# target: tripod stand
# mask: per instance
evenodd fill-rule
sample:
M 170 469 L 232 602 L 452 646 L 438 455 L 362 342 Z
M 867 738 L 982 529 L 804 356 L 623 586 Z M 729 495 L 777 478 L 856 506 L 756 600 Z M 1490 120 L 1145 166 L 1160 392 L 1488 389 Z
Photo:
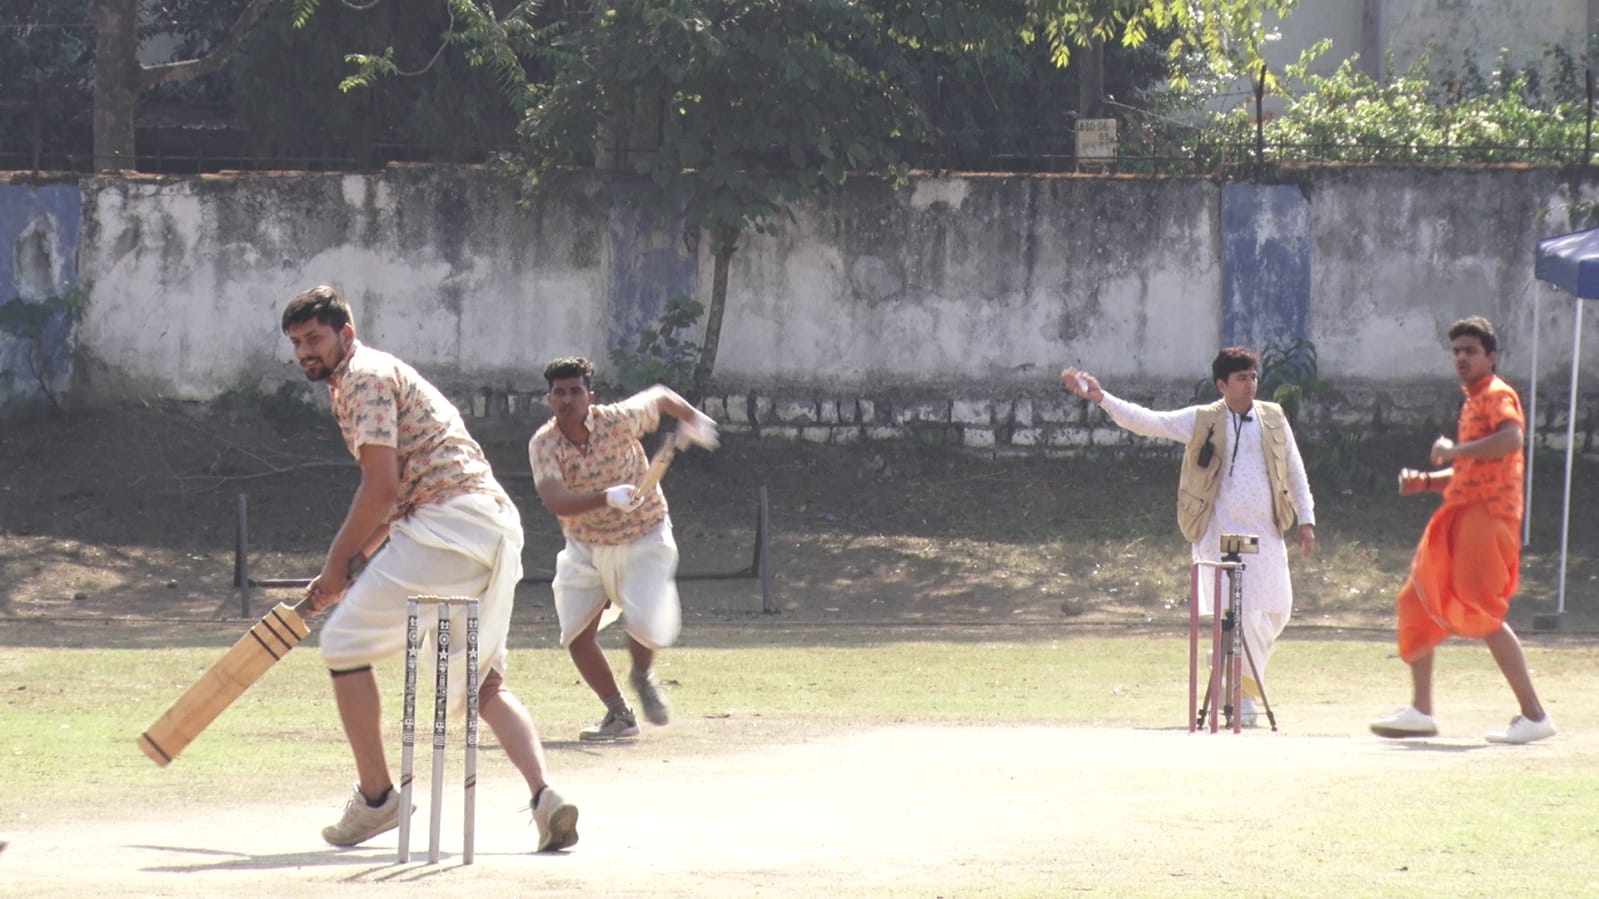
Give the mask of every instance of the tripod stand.
M 1225 714 L 1230 730 L 1240 734 L 1243 725 L 1242 704 L 1243 664 L 1247 662 L 1252 677 L 1261 693 L 1262 704 L 1272 731 L 1277 729 L 1274 716 L 1248 642 L 1243 637 L 1242 610 L 1243 574 L 1246 567 L 1240 556 L 1240 547 L 1223 536 L 1224 553 L 1220 562 L 1196 561 L 1191 568 L 1190 632 L 1189 732 L 1193 732 L 1208 721 L 1211 734 L 1217 732 L 1220 714 Z M 1203 701 L 1198 703 L 1199 579 L 1202 566 L 1215 569 L 1212 617 L 1212 648 L 1210 654 L 1210 671 Z M 1229 586 L 1228 604 L 1223 614 L 1220 601 L 1222 571 L 1227 571 Z M 1211 703 L 1213 696 L 1219 700 L 1214 708 Z

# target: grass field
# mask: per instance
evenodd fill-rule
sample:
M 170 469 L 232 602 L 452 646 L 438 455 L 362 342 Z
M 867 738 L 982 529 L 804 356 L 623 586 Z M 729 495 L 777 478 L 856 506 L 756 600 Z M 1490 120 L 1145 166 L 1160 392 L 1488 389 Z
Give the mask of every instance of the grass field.
M 753 581 L 683 579 L 685 634 L 660 660 L 677 716 L 630 746 L 593 747 L 574 738 L 600 711 L 556 642 L 547 576 L 561 537 L 525 477 L 525 433 L 489 449 L 522 510 L 528 537 L 508 682 L 536 714 L 556 784 L 582 807 L 581 842 L 568 854 L 532 856 L 526 789 L 491 739 L 480 767 L 477 865 L 459 866 L 459 799 L 447 792 L 444 866 L 396 865 L 390 835 L 353 850 L 332 850 L 318 836 L 344 803 L 352 770 L 312 635 L 167 768 L 156 768 L 134 739 L 248 627 L 231 584 L 237 489 L 249 489 L 256 576 L 314 572 L 350 491 L 348 460 L 328 423 L 211 416 L 162 405 L 0 435 L 0 798 L 0 894 L 178 897 L 404 895 L 923 897 L 944 896 L 1569 896 L 1599 894 L 1598 756 L 1599 609 L 1594 608 L 1599 470 L 1583 460 L 1573 498 L 1569 596 L 1559 630 L 1531 626 L 1557 604 L 1560 470 L 1544 462 L 1513 618 L 1560 735 L 1529 747 L 1489 746 L 1481 737 L 1514 714 L 1511 696 L 1481 645 L 1448 643 L 1438 661 L 1439 739 L 1395 743 L 1372 738 L 1365 724 L 1408 700 L 1408 674 L 1393 654 L 1392 600 L 1432 503 L 1390 495 L 1391 470 L 1419 462 L 1433 435 L 1413 435 L 1370 462 L 1385 490 L 1359 491 L 1318 484 L 1318 553 L 1293 563 L 1296 613 L 1268 673 L 1280 731 L 1190 735 L 1186 725 L 1186 549 L 1172 528 L 1173 459 L 1127 457 L 987 460 L 934 450 L 792 446 L 730 437 L 716 454 L 690 454 L 673 466 L 669 491 L 685 572 L 729 572 L 750 563 L 756 491 L 769 492 L 778 615 L 765 615 Z M 398 761 L 399 670 L 381 669 L 394 763 Z M 256 593 L 254 615 L 286 595 Z
M 1393 744 L 1366 735 L 1365 721 L 1404 702 L 1408 679 L 1386 635 L 1302 628 L 1285 635 L 1268 679 L 1280 729 L 1216 735 L 1186 733 L 1186 632 L 1153 630 L 1047 634 L 1000 627 L 947 640 L 908 630 L 826 633 L 773 626 L 699 631 L 662 659 L 678 720 L 631 747 L 592 748 L 571 739 L 595 712 L 563 653 L 546 648 L 515 653 L 510 683 L 537 715 L 557 781 L 585 808 L 585 839 L 548 882 L 549 865 L 524 871 L 555 893 L 634 895 L 1079 895 L 1336 895 L 1573 896 L 1591 893 L 1599 867 L 1593 800 L 1599 795 L 1599 741 L 1590 729 L 1599 707 L 1590 688 L 1599 648 L 1573 638 L 1529 638 L 1529 663 L 1562 734 L 1530 747 L 1489 747 L 1480 736 L 1508 720 L 1514 705 L 1484 648 L 1448 643 L 1438 657 L 1439 739 Z M 166 770 L 151 765 L 132 741 L 231 641 L 177 649 L 7 649 L 0 658 L 0 827 L 12 836 L 0 870 L 14 886 L 78 879 L 77 895 L 252 893 L 263 884 L 258 863 L 216 866 L 216 848 L 157 840 L 165 822 L 216 814 L 218 825 L 193 841 L 226 840 L 230 813 L 284 790 L 310 814 L 334 815 L 350 768 L 320 664 L 309 644 L 288 657 Z M 393 873 L 390 837 L 352 855 L 318 845 L 314 816 L 290 832 L 295 864 L 272 868 L 273 894 L 338 894 Z M 52 842 L 63 832 L 88 841 L 106 825 L 107 856 L 133 868 L 59 868 Z M 510 767 L 491 744 L 483 763 L 490 821 L 518 798 Z M 771 812 L 744 806 L 753 791 L 776 790 L 770 805 L 829 793 L 835 783 L 852 783 L 848 805 Z M 450 869 L 448 884 L 464 887 L 541 860 L 491 857 L 470 869 Z M 607 836 L 647 861 L 659 855 L 650 878 L 617 874 Z M 820 820 L 798 830 L 815 844 L 769 858 L 768 837 L 780 838 L 809 813 Z M 164 861 L 143 858 L 112 824 L 138 821 Z M 639 818 L 671 824 L 644 837 L 614 827 Z M 172 853 L 198 853 L 204 865 L 171 865 Z M 246 834 L 232 850 L 249 857 L 256 840 Z M 687 809 L 671 801 L 678 794 L 703 798 Z M 397 669 L 379 675 L 397 697 Z

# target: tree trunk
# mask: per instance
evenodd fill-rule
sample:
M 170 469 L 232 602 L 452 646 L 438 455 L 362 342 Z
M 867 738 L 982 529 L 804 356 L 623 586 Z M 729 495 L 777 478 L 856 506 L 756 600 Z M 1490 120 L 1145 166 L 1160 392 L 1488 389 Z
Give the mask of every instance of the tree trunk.
M 711 299 L 706 313 L 705 329 L 700 355 L 693 379 L 691 402 L 698 405 L 708 391 L 714 370 L 726 302 L 730 260 L 737 247 L 737 235 L 713 235 L 713 283 Z
M 252 0 L 235 21 L 216 49 L 197 59 L 179 61 L 146 68 L 138 62 L 139 0 L 91 0 L 96 34 L 93 128 L 94 170 L 101 172 L 136 169 L 135 142 L 136 108 L 141 91 L 156 85 L 192 80 L 219 71 L 237 53 L 251 29 L 281 0 Z
M 96 36 L 93 123 L 93 152 L 94 170 L 98 172 L 136 169 L 135 150 L 135 115 L 140 83 L 140 67 L 137 57 L 137 18 L 138 0 L 92 0 Z
M 1102 40 L 1095 38 L 1089 47 L 1082 49 L 1076 59 L 1080 59 L 1078 112 L 1079 118 L 1088 119 L 1103 118 L 1105 97 L 1104 78 L 1104 46 Z

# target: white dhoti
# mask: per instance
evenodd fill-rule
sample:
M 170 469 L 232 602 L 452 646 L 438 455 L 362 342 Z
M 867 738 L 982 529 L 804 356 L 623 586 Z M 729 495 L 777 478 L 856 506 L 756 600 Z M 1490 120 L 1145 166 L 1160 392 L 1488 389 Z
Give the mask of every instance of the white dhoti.
M 564 549 L 558 554 L 552 590 L 561 631 L 561 644 L 566 647 L 599 616 L 601 629 L 620 617 L 626 633 L 643 645 L 653 650 L 672 645 L 681 630 L 681 608 L 674 577 L 679 556 L 668 517 L 656 528 L 633 542 L 614 546 L 588 544 L 568 538 Z
M 1230 411 L 1225 415 L 1226 438 L 1216 463 L 1225 467 L 1206 533 L 1192 547 L 1193 561 L 1219 561 L 1221 534 L 1255 535 L 1259 538 L 1259 554 L 1240 555 L 1245 567 L 1243 580 L 1241 626 L 1250 658 L 1243 663 L 1245 693 L 1259 700 L 1260 686 L 1251 674 L 1250 659 L 1261 684 L 1277 638 L 1286 627 L 1292 612 L 1292 590 L 1286 544 L 1273 513 L 1274 503 L 1258 417 L 1242 417 Z M 1107 394 L 1101 406 L 1122 427 L 1139 434 L 1187 443 L 1194 434 L 1198 406 L 1159 413 Z M 1314 505 L 1302 459 L 1289 427 L 1287 445 L 1290 489 L 1302 523 L 1314 522 Z M 1199 614 L 1209 617 L 1214 609 L 1215 568 L 1200 567 L 1198 602 Z M 1229 584 L 1223 575 L 1224 598 Z
M 1292 617 L 1292 592 L 1287 544 L 1272 518 L 1269 486 L 1262 463 L 1243 465 L 1225 481 L 1216 501 L 1214 514 L 1201 541 L 1192 545 L 1193 561 L 1219 561 L 1222 534 L 1254 535 L 1259 537 L 1259 553 L 1239 555 L 1242 563 L 1241 625 L 1248 656 L 1242 662 L 1245 693 L 1258 700 L 1275 643 Z M 1207 616 L 1213 613 L 1214 569 L 1201 567 L 1199 613 Z M 1250 441 L 1251 432 L 1244 431 L 1241 457 L 1260 454 L 1258 439 Z M 1230 585 L 1225 572 L 1222 579 L 1222 606 L 1225 613 Z
M 471 494 L 420 507 L 392 523 L 388 540 L 334 608 L 320 632 L 319 640 L 324 661 L 334 672 L 371 665 L 404 651 L 406 642 L 407 600 L 415 595 L 444 595 L 473 597 L 479 600 L 479 680 L 492 670 L 505 674 L 507 662 L 507 642 L 516 586 L 522 575 L 521 558 L 523 538 L 519 511 L 509 503 L 484 494 Z M 466 617 L 464 608 L 455 607 L 450 614 L 452 637 L 448 700 L 455 713 L 464 709 L 466 662 Z M 424 608 L 418 626 L 429 634 L 437 627 L 437 610 Z M 419 659 L 419 670 L 431 670 L 427 660 Z

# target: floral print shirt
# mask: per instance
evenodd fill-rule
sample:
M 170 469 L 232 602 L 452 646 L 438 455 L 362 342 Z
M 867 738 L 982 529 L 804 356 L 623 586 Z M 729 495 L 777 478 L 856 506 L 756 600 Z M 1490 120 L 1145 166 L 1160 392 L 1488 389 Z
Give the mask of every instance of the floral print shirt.
M 398 452 L 400 493 L 389 521 L 406 516 L 417 507 L 472 493 L 486 493 L 510 505 L 510 499 L 497 481 L 482 450 L 468 432 L 458 409 L 436 388 L 400 359 L 357 342 L 328 380 L 333 411 L 347 448 L 358 461 L 362 445 L 393 447 Z
M 535 485 L 557 480 L 576 493 L 599 492 L 619 484 L 637 484 L 648 468 L 648 460 L 639 438 L 659 427 L 657 399 L 645 392 L 618 403 L 591 405 L 587 421 L 589 441 L 581 448 L 566 438 L 553 417 L 539 428 L 529 442 L 530 463 Z M 656 528 L 669 514 L 664 496 L 658 487 L 636 510 L 620 510 L 608 507 L 570 516 L 557 516 L 568 539 L 595 545 L 614 546 L 633 542 Z

